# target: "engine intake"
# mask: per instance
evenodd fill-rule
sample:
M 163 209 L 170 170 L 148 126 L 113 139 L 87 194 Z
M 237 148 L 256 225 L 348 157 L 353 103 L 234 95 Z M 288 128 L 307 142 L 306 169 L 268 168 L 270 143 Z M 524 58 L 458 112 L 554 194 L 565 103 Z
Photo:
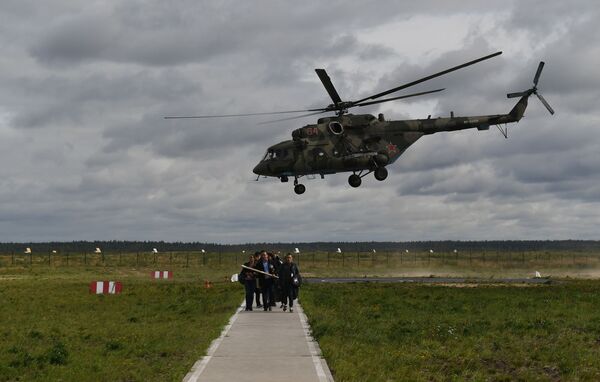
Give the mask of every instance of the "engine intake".
M 340 135 L 344 132 L 344 128 L 342 124 L 340 122 L 336 121 L 333 121 L 329 123 L 328 127 L 331 133 L 335 135 Z

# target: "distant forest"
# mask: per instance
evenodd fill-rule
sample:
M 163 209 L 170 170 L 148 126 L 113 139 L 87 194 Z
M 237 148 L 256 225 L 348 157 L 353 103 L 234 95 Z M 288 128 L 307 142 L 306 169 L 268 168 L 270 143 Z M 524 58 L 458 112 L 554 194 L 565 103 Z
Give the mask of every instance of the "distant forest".
M 469 251 L 489 251 L 512 252 L 535 251 L 570 251 L 581 252 L 600 251 L 600 241 L 584 240 L 563 240 L 555 241 L 425 241 L 403 242 L 313 242 L 291 243 L 263 243 L 225 244 L 193 242 L 135 241 L 83 241 L 61 242 L 9 243 L 0 243 L 0 253 L 21 253 L 29 246 L 34 253 L 46 253 L 55 250 L 59 253 L 88 253 L 93 252 L 97 246 L 105 253 L 125 253 L 150 252 L 155 248 L 160 252 L 190 251 L 223 252 L 251 252 L 263 249 L 270 251 L 292 252 L 297 247 L 301 252 L 328 251 L 336 251 L 338 247 L 344 252 L 370 252 L 374 249 L 378 252 L 415 251 L 427 251 L 432 250 L 436 252 Z

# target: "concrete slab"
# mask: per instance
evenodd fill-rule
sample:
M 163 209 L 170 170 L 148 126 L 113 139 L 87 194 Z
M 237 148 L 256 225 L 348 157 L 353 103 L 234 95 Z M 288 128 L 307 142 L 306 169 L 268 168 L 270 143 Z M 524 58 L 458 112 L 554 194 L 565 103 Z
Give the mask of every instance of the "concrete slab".
M 240 308 L 232 317 L 219 338 L 212 343 L 205 357 L 197 362 L 186 376 L 183 382 L 202 381 L 218 382 L 223 381 L 261 381 L 265 382 L 286 380 L 302 382 L 320 382 L 333 381 L 331 373 L 321 353 L 317 343 L 312 339 L 307 321 L 300 305 L 296 304 L 294 313 L 284 312 L 277 307 L 270 312 L 258 311 L 246 312 Z

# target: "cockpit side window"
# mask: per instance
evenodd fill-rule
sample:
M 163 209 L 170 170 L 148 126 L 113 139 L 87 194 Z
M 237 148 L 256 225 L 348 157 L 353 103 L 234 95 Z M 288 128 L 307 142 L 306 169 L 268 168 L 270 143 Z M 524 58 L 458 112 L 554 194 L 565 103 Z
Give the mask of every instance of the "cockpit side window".
M 272 160 L 283 159 L 287 157 L 288 155 L 288 150 L 286 149 L 269 149 L 266 154 L 264 159 L 262 160 Z

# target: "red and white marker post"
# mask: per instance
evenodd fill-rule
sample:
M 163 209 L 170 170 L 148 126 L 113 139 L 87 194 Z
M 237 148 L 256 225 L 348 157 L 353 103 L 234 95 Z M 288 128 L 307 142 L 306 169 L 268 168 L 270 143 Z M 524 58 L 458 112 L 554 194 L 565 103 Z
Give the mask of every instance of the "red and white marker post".
M 89 286 L 89 292 L 93 294 L 120 294 L 122 291 L 122 283 L 117 281 L 92 281 Z
M 173 273 L 170 271 L 155 271 L 150 273 L 152 279 L 172 279 L 173 277 Z

